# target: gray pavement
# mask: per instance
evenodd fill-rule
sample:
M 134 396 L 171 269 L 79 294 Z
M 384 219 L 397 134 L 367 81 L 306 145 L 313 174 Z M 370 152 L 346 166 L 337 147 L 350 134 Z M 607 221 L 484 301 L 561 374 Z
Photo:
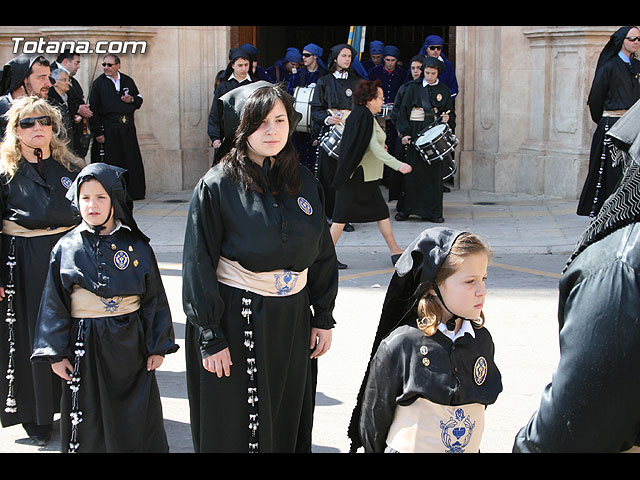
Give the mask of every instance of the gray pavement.
M 489 272 L 489 294 L 485 305 L 486 325 L 492 334 L 496 345 L 496 360 L 503 377 L 504 390 L 495 405 L 489 406 L 481 451 L 497 453 L 510 452 L 515 434 L 536 409 L 543 389 L 550 379 L 558 359 L 557 321 L 557 282 L 566 260 L 589 221 L 575 214 L 576 200 L 455 190 L 444 195 L 445 226 L 473 231 L 485 236 L 494 250 L 495 258 Z M 340 286 L 335 311 L 336 325 L 331 351 L 321 358 L 314 431 L 314 453 L 348 452 L 349 444 L 346 431 L 367 361 L 387 286 L 393 272 L 389 253 L 375 224 L 355 224 L 356 231 L 342 234 L 337 247 L 338 258 L 350 267 L 340 271 Z M 144 201 L 136 202 L 134 214 L 141 228 L 150 237 L 157 256 L 172 310 L 177 342 L 183 347 L 185 320 L 181 305 L 181 252 L 190 191 L 173 194 L 151 195 Z M 192 452 L 185 380 L 184 349 L 168 357 L 157 372 L 162 398 L 166 428 L 172 452 L 183 453 Z M 21 425 L 0 429 L 0 452 L 59 452 L 60 444 L 56 423 L 52 440 L 45 448 L 29 444 Z M 392 202 L 390 208 L 394 233 L 400 245 L 405 246 L 423 229 L 435 225 L 413 217 L 403 223 L 394 221 L 395 208 Z

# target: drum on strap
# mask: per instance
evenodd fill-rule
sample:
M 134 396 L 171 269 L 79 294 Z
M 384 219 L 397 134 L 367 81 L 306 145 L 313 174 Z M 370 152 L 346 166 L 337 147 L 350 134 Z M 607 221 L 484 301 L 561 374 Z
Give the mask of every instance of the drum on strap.
M 307 133 L 310 133 L 311 129 L 311 104 L 315 87 L 297 87 L 294 91 L 294 109 L 302 115 L 302 118 L 296 127 L 295 131 Z
M 331 128 L 320 140 L 320 145 L 327 154 L 334 158 L 338 159 L 339 155 L 337 150 L 343 134 L 344 128 L 344 124 L 334 124 Z
M 446 123 L 440 123 L 420 132 L 416 141 L 412 143 L 424 160 L 430 164 L 435 161 L 441 161 L 449 153 L 453 152 L 454 148 L 458 145 L 458 140 Z
M 453 176 L 457 169 L 452 154 L 455 148 L 459 144 L 458 140 L 446 123 L 438 123 L 420 132 L 416 141 L 412 143 L 423 159 L 426 163 L 430 164 L 437 161 L 444 161 L 443 170 L 443 181 Z

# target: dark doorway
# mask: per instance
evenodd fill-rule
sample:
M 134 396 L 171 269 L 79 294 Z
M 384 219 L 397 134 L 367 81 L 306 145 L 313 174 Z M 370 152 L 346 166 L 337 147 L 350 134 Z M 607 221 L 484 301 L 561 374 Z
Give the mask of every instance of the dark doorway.
M 260 63 L 263 68 L 267 68 L 283 57 L 287 47 L 293 46 L 301 50 L 307 43 L 315 43 L 324 49 L 323 60 L 327 60 L 331 47 L 337 44 L 347 42 L 350 26 L 314 26 L 258 26 L 258 48 L 260 52 Z M 411 58 L 418 53 L 426 37 L 432 33 L 441 36 L 445 42 L 443 48 L 446 57 L 455 65 L 455 27 L 443 26 L 366 26 L 365 35 L 365 49 L 360 60 L 365 60 L 369 58 L 368 47 L 371 40 L 379 40 L 386 44 L 394 45 L 400 49 L 403 63 L 408 63 Z

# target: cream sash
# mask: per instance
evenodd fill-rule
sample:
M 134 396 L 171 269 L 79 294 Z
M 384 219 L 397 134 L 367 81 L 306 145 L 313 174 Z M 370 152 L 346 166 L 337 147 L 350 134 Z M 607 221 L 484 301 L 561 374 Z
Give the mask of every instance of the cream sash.
M 108 317 L 124 315 L 137 311 L 140 307 L 140 295 L 105 298 L 99 296 L 74 284 L 71 296 L 71 316 L 74 318 L 91 318 Z
M 232 287 L 251 291 L 262 296 L 289 296 L 298 293 L 306 287 L 308 268 L 301 272 L 295 272 L 287 270 L 279 270 L 267 272 L 253 272 L 246 269 L 236 262 L 220 256 L 216 273 L 218 281 L 224 284 Z
M 65 232 L 74 228 L 74 226 L 54 227 L 43 229 L 29 229 L 22 226 L 13 221 L 4 219 L 2 222 L 2 233 L 10 236 L 27 237 L 34 237 L 52 235 Z
M 604 117 L 620 117 L 624 115 L 627 111 L 626 109 L 621 109 L 623 110 L 618 110 L 604 111 L 603 114 Z
M 485 406 L 477 403 L 456 406 L 440 405 L 423 398 L 419 398 L 409 406 L 396 406 L 393 421 L 386 440 L 388 446 L 401 453 L 478 453 L 484 427 Z
M 425 113 L 423 108 L 418 107 L 414 107 L 411 109 L 409 121 L 424 121 L 425 117 Z

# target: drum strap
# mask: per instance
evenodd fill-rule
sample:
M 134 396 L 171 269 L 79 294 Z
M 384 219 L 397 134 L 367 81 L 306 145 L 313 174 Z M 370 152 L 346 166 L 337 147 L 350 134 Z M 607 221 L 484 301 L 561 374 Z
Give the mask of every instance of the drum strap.
M 429 86 L 428 86 L 421 88 L 421 94 L 422 106 L 426 116 L 427 115 L 432 114 L 433 110 L 432 107 L 433 109 L 430 99 L 430 93 Z

